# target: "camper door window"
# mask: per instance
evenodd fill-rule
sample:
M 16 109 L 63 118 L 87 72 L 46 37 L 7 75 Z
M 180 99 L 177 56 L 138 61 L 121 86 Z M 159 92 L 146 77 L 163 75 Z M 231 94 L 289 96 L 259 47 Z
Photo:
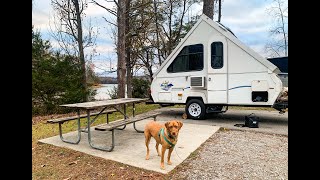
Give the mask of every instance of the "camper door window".
M 195 71 L 199 71 L 203 70 L 203 45 L 201 44 L 194 44 L 196 45 L 192 45 L 186 46 L 181 50 L 177 56 L 170 65 L 167 69 L 168 74 L 169 73 L 184 72 Z
M 214 69 L 221 69 L 223 66 L 223 43 L 221 42 L 213 42 L 211 45 L 211 67 Z

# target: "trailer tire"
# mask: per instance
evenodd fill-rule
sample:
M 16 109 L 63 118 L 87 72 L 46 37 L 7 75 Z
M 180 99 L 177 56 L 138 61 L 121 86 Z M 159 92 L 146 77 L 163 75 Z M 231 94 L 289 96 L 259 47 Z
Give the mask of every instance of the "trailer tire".
M 202 100 L 196 99 L 192 99 L 187 102 L 185 109 L 188 119 L 192 119 L 197 120 L 204 119 L 205 117 L 206 112 L 205 111 L 205 106 Z

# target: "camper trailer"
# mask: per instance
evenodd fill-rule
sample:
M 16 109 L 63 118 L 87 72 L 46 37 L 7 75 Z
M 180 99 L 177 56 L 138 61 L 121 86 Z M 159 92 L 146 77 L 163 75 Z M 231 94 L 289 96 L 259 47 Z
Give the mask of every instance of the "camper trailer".
M 261 56 L 245 45 L 227 28 L 221 24 L 213 21 L 205 15 L 202 15 L 198 21 L 177 46 L 154 74 L 151 86 L 151 95 L 153 102 L 164 105 L 185 104 L 185 108 L 188 118 L 193 119 L 203 119 L 207 113 L 213 113 L 226 112 L 228 105 L 253 106 L 267 106 L 272 107 L 280 94 L 282 89 L 282 83 L 277 74 L 281 71 L 276 66 Z

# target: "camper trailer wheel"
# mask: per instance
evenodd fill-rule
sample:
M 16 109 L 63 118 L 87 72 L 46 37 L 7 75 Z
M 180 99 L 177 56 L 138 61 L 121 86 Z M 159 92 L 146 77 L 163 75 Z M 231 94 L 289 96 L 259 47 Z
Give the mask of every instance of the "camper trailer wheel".
M 189 119 L 196 119 L 194 120 L 200 119 L 204 119 L 205 115 L 205 106 L 203 102 L 201 100 L 197 99 L 192 99 L 188 101 L 186 105 L 186 109 L 185 110 L 187 115 Z

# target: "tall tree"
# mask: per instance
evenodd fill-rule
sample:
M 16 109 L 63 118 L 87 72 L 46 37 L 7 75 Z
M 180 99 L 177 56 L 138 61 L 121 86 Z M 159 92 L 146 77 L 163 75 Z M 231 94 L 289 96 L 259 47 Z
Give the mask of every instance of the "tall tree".
M 219 7 L 218 8 L 218 22 L 222 21 L 221 20 L 221 0 L 218 0 Z
M 158 5 L 161 9 L 161 14 L 163 14 L 161 17 L 160 26 L 161 28 L 160 39 L 162 47 L 161 48 L 162 52 L 161 53 L 163 60 L 170 55 L 170 54 L 179 42 L 181 39 L 181 35 L 185 21 L 185 16 L 189 8 L 197 1 L 187 0 L 170 0 L 168 1 L 164 1 L 162 4 L 164 5 Z
M 213 19 L 214 11 L 214 0 L 203 0 L 203 14 L 204 14 L 210 18 L 211 19 Z
M 125 3 L 126 9 L 125 18 L 126 24 L 125 22 L 126 42 L 126 63 L 127 83 L 127 97 L 130 98 L 132 97 L 132 71 L 130 54 L 131 44 L 131 33 L 129 33 L 130 29 L 129 31 L 130 25 L 129 27 L 130 19 L 129 13 L 130 11 L 130 4 L 131 0 L 126 0 L 126 5 Z
M 117 59 L 118 57 L 117 66 L 118 91 L 117 94 L 118 98 L 124 98 L 125 96 L 126 75 L 127 67 L 126 65 L 127 63 L 126 55 L 127 57 L 126 39 L 127 41 L 126 34 L 126 30 L 127 26 L 126 25 L 127 21 L 126 21 L 127 6 L 131 4 L 130 3 L 129 0 L 113 0 L 116 6 L 116 12 L 112 9 L 108 8 L 94 0 L 91 2 L 104 9 L 113 15 L 116 15 L 117 19 L 117 23 L 115 24 L 109 21 L 105 18 L 106 21 L 111 24 L 117 27 L 117 37 L 116 41 L 117 51 Z M 109 2 L 113 2 L 111 1 L 106 1 Z
M 159 0 L 154 1 L 144 0 L 144 6 L 140 9 L 136 9 L 135 13 L 137 16 L 133 18 L 130 29 L 134 29 L 137 35 L 132 42 L 133 43 L 132 54 L 132 59 L 136 64 L 135 69 L 143 68 L 146 75 L 148 75 L 150 80 L 152 80 L 153 71 L 155 70 L 157 66 L 161 66 L 162 62 L 166 59 L 184 36 L 190 28 L 188 26 L 192 25 L 192 23 L 186 21 L 186 14 L 190 8 L 191 10 L 193 4 L 201 2 L 198 0 L 173 0 L 169 1 Z
M 153 9 L 154 7 L 154 19 L 155 17 L 154 21 L 156 33 L 156 45 L 157 53 L 160 67 L 162 65 L 161 56 L 160 46 L 159 35 L 159 28 L 158 19 L 158 15 L 157 0 L 153 0 L 154 5 Z
M 126 27 L 126 1 L 128 0 L 118 0 L 117 7 L 117 23 L 118 29 L 117 48 L 117 54 L 118 58 L 117 69 L 118 89 L 118 98 L 124 98 L 125 96 L 126 75 L 126 42 L 125 44 L 126 38 L 126 31 L 125 33 Z
M 130 84 L 132 74 L 138 69 L 143 68 L 152 81 L 152 72 L 155 68 L 155 66 L 161 65 L 168 55 L 169 55 L 186 33 L 187 28 L 184 26 L 192 24 L 186 22 L 186 14 L 192 5 L 201 1 L 199 0 L 130 0 L 130 2 L 126 1 L 126 23 L 125 34 L 126 40 L 125 44 L 126 48 L 126 53 L 127 88 L 128 98 L 130 95 L 130 88 L 132 87 Z M 103 5 L 94 1 L 93 2 L 97 5 L 105 9 L 112 14 L 115 14 L 113 9 L 107 8 Z M 106 20 L 106 21 L 119 29 L 119 22 L 115 23 Z M 116 46 L 119 47 L 119 41 L 117 40 Z M 117 32 L 117 37 L 119 37 L 119 32 Z
M 86 68 L 84 50 L 84 48 L 94 45 L 94 36 L 91 27 L 88 34 L 86 37 L 83 37 L 82 19 L 84 15 L 84 10 L 88 5 L 82 0 L 51 0 L 52 5 L 56 13 L 55 20 L 55 33 L 52 34 L 53 36 L 58 42 L 61 48 L 69 55 L 76 55 L 79 59 L 82 75 L 82 85 L 84 90 L 87 91 Z M 88 101 L 88 96 L 83 97 L 83 101 Z
M 273 57 L 284 56 L 288 56 L 288 22 L 287 24 L 288 16 L 288 5 L 282 0 L 275 0 L 273 1 L 273 5 L 271 8 L 267 9 L 267 13 L 275 18 L 275 22 L 276 22 L 273 26 L 270 31 L 270 36 L 272 37 L 272 41 L 268 42 L 265 48 L 268 54 Z

